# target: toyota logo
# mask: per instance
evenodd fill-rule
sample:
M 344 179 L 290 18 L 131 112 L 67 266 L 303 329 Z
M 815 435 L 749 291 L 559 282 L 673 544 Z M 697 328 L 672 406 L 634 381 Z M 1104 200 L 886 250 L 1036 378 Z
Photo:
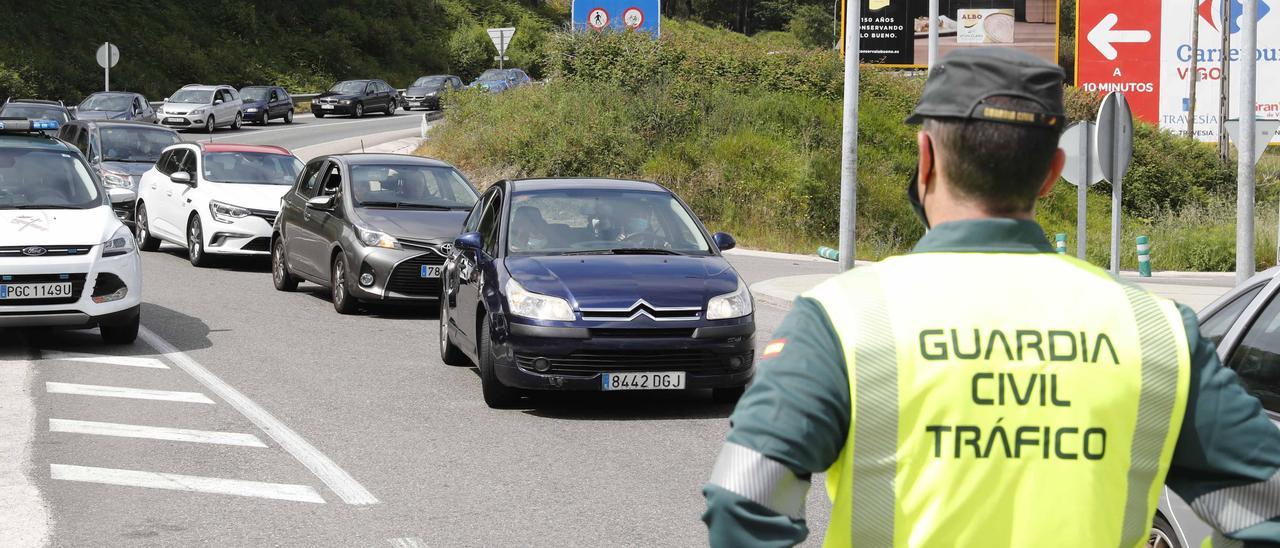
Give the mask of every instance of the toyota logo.
M 43 247 L 36 246 L 32 246 L 21 249 L 22 254 L 28 256 L 42 256 L 47 253 L 47 249 Z
M 446 256 L 450 255 L 453 249 L 453 243 L 444 243 L 439 246 L 440 252 Z

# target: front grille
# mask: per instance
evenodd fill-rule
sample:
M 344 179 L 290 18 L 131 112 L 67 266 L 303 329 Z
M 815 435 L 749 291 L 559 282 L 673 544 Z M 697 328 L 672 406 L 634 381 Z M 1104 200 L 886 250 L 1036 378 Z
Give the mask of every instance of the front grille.
M 517 365 L 523 368 L 532 369 L 534 360 L 545 358 L 551 362 L 550 374 L 574 375 L 586 375 L 602 372 L 651 371 L 696 371 L 702 373 L 730 371 L 729 360 L 735 356 L 714 354 L 709 352 L 692 350 L 654 350 L 654 351 L 618 353 L 584 352 L 573 353 L 566 357 L 548 357 L 516 353 L 515 357 Z M 737 356 L 743 364 L 749 364 L 751 357 L 748 354 Z
M 695 329 L 690 328 L 684 329 L 594 329 L 589 329 L 590 337 L 611 338 L 691 338 Z
M 436 243 L 431 241 L 415 239 L 398 236 L 396 237 L 403 247 L 419 250 L 430 251 L 434 251 L 442 255 L 446 255 L 439 248 L 444 243 Z
M 639 316 L 647 316 L 655 320 L 663 321 L 696 320 L 700 317 L 701 309 L 696 307 L 684 308 L 667 308 L 653 307 L 646 302 L 641 301 L 627 309 L 601 309 L 585 308 L 581 309 L 584 320 L 595 321 L 628 321 Z
M 440 296 L 442 285 L 440 278 L 421 278 L 420 273 L 422 265 L 438 266 L 444 264 L 445 259 L 434 253 L 428 253 L 405 260 L 394 268 L 388 280 L 387 291 L 414 296 Z
M 35 299 L 0 299 L 0 306 L 16 306 L 62 304 L 73 303 L 78 300 L 84 289 L 86 278 L 86 273 L 76 273 L 74 274 L 10 275 L 0 275 L 0 284 L 52 283 L 71 281 L 72 285 L 72 296 L 66 297 Z
M 252 240 L 240 248 L 245 251 L 254 251 L 265 252 L 270 250 L 271 238 L 269 237 L 257 237 Z
M 84 255 L 89 253 L 92 249 L 92 245 L 63 245 L 59 246 L 6 246 L 0 247 L 0 258 L 17 257 L 27 257 L 32 258 L 68 256 Z M 31 249 L 33 248 L 43 248 L 46 252 L 41 255 L 28 255 L 23 253 L 23 249 Z
M 278 214 L 278 211 L 252 209 L 249 209 L 250 215 L 264 219 L 269 225 L 273 226 Z

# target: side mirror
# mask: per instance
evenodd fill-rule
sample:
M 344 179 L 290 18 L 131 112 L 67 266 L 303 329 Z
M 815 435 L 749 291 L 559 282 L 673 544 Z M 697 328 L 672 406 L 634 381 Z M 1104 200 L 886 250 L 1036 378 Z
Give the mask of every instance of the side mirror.
M 224 101 L 221 99 L 216 99 L 213 103 L 214 105 L 218 105 L 223 104 Z
M 715 244 L 721 251 L 729 250 L 736 247 L 736 240 L 729 234 L 722 232 L 718 232 L 713 235 L 713 240 Z
M 176 171 L 169 176 L 172 182 L 191 186 L 195 186 L 191 174 L 186 172 Z
M 481 235 L 477 232 L 470 232 L 459 235 L 455 240 L 454 243 L 455 248 L 462 250 L 479 251 L 482 247 L 483 244 Z
M 327 196 L 319 196 L 309 199 L 306 205 L 307 208 L 323 211 L 330 211 L 334 208 L 335 195 L 329 195 Z
M 165 97 L 163 100 L 163 102 L 168 102 L 170 98 L 169 97 Z
M 112 203 L 130 203 L 136 201 L 138 195 L 133 190 L 122 188 L 113 187 L 107 189 L 107 193 Z

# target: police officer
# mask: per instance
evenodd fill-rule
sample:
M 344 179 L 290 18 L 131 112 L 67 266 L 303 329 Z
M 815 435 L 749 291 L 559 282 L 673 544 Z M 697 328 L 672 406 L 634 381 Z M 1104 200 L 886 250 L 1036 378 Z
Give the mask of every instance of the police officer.
M 1146 544 L 1163 484 L 1182 496 L 1206 522 L 1230 539 L 1280 543 L 1280 435 L 1199 332 L 1193 311 L 1114 279 L 1088 263 L 1056 254 L 1034 219 L 1034 201 L 1049 192 L 1062 170 L 1065 154 L 1056 146 L 1064 123 L 1063 70 L 1028 54 L 1004 48 L 956 50 L 931 72 L 910 122 L 923 124 L 917 136 L 918 166 L 907 193 L 929 230 L 910 253 L 837 276 L 801 296 L 761 355 L 758 376 L 733 413 L 730 432 L 704 492 L 712 546 L 790 546 L 808 537 L 803 508 L 812 474 L 824 472 L 833 504 L 825 543 L 836 546 L 1137 546 Z

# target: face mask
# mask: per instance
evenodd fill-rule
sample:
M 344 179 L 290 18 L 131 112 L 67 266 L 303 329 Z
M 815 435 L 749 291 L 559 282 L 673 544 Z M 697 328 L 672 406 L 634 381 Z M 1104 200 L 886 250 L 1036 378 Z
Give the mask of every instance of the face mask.
M 919 196 L 918 187 L 918 177 L 919 175 L 918 168 L 914 169 L 909 181 L 907 189 L 907 197 L 910 205 L 927 230 L 931 228 L 921 200 Z

